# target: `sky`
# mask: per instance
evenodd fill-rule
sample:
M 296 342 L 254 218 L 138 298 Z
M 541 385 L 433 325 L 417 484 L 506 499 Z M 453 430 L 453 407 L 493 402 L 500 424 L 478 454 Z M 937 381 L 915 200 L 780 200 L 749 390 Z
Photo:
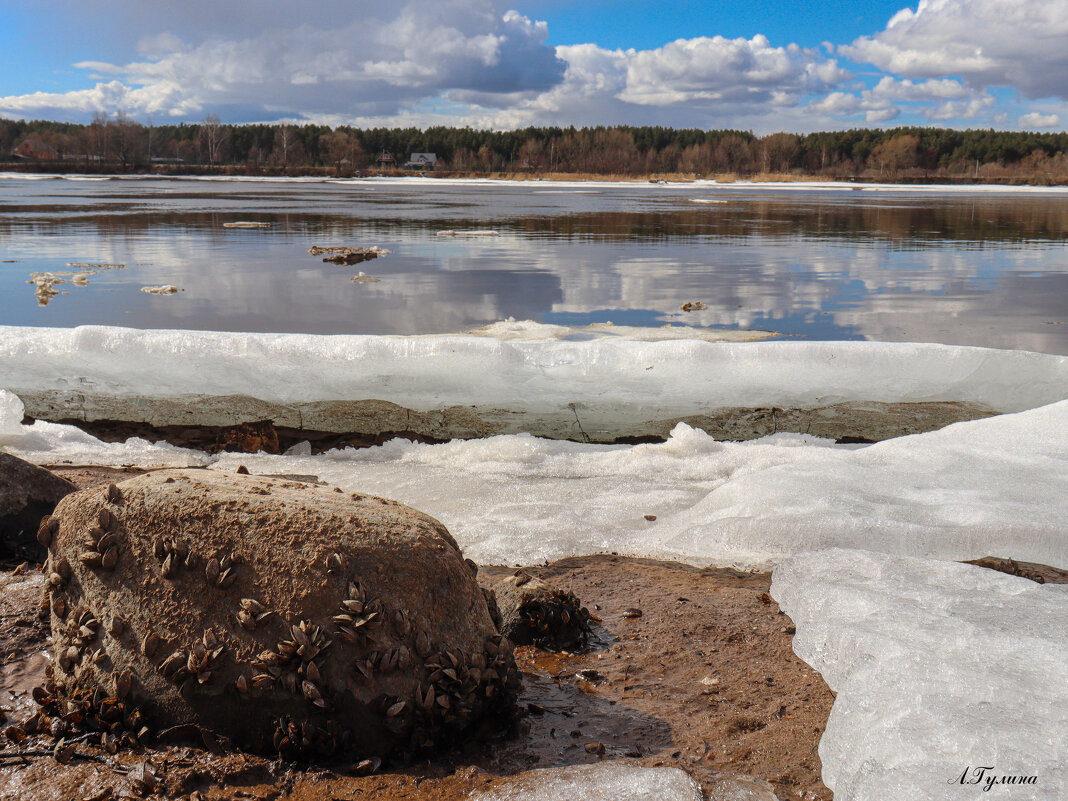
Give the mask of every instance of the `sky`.
M 393 0 L 311 0 L 283 3 L 272 0 L 0 0 L 0 117 L 88 122 L 97 114 L 123 114 L 142 123 L 197 122 L 212 114 L 231 123 L 283 121 L 366 127 L 452 125 L 505 129 L 547 125 L 649 125 L 750 130 L 758 134 L 908 125 L 1060 131 L 1068 124 L 1068 0 L 768 0 L 644 0 Z

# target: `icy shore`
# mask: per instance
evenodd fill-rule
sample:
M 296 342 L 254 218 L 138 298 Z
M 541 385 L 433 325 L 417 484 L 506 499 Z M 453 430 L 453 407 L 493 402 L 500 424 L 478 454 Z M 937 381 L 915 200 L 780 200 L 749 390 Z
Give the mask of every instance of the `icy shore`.
M 7 393 L 9 409 L 0 430 L 0 445 L 15 455 L 40 464 L 126 464 L 146 467 L 198 465 L 230 471 L 243 464 L 255 474 L 309 474 L 351 491 L 370 492 L 408 504 L 443 520 L 467 555 L 486 564 L 532 563 L 575 555 L 604 552 L 765 570 L 796 551 L 839 546 L 945 559 L 970 559 L 992 554 L 1068 568 L 1068 547 L 1063 528 L 1068 512 L 1068 401 L 857 448 L 805 435 L 782 434 L 742 443 L 721 442 L 680 422 L 665 443 L 624 446 L 606 446 L 540 439 L 524 434 L 428 445 L 397 439 L 375 448 L 334 450 L 318 455 L 210 454 L 132 438 L 125 443 L 104 443 L 73 427 L 40 422 L 21 427 L 21 405 Z
M 723 442 L 680 422 L 665 443 L 615 446 L 547 440 L 520 433 L 430 446 L 397 439 L 379 447 L 311 455 L 209 454 L 136 440 L 106 444 L 75 428 L 40 421 L 24 427 L 22 401 L 0 388 L 0 448 L 35 463 L 198 467 L 309 475 L 344 488 L 383 495 L 410 504 L 444 521 L 467 555 L 482 563 L 528 563 L 599 552 L 776 570 L 773 594 L 797 625 L 794 649 L 839 692 L 821 747 L 825 779 L 839 799 L 965 798 L 982 791 L 987 777 L 1037 777 L 1012 789 L 1013 798 L 1052 799 L 1066 790 L 1068 592 L 948 561 L 994 555 L 1068 568 L 1068 358 L 1036 354 L 931 345 L 589 341 L 455 337 L 300 337 L 90 328 L 68 331 L 0 328 L 0 387 L 33 394 L 46 389 L 137 399 L 219 397 L 235 392 L 280 401 L 366 396 L 433 409 L 478 399 L 534 414 L 606 408 L 617 421 L 636 408 L 664 413 L 696 404 L 801 406 L 848 400 L 965 400 L 1010 413 L 857 448 L 802 434 L 779 434 L 747 442 Z
M 34 417 L 131 420 L 158 425 L 230 425 L 245 420 L 272 419 L 276 425 L 313 430 L 364 433 L 412 430 L 439 439 L 519 433 L 607 442 L 623 436 L 665 436 L 678 419 L 713 432 L 744 419 L 744 410 L 763 410 L 766 419 L 744 438 L 783 429 L 774 418 L 819 409 L 784 430 L 809 431 L 825 416 L 888 415 L 886 408 L 856 410 L 848 404 L 955 403 L 968 408 L 954 419 L 969 419 L 990 411 L 1016 412 L 1068 398 L 1068 358 L 1045 354 L 916 343 L 643 341 L 630 338 L 573 338 L 568 328 L 514 322 L 493 327 L 491 335 L 418 336 L 327 336 L 143 330 L 91 326 L 69 329 L 0 327 L 0 386 L 20 395 Z M 907 431 L 882 432 L 850 432 L 875 440 Z
M 1068 784 L 1068 585 L 1045 585 L 969 565 L 837 549 L 796 555 L 779 565 L 773 576 L 772 594 L 797 625 L 793 650 L 821 673 L 837 697 L 819 748 L 825 781 L 838 801 L 885 801 L 977 798 L 983 792 L 994 798 L 1049 800 L 1064 797 Z

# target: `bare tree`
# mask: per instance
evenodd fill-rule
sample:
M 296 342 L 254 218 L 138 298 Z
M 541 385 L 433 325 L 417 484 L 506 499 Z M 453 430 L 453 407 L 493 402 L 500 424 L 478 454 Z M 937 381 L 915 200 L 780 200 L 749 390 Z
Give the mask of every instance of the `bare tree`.
M 222 126 L 219 116 L 213 114 L 206 116 L 201 126 L 200 132 L 208 158 L 209 164 L 214 165 L 220 162 L 223 150 L 228 134 L 227 130 Z
M 108 139 L 107 130 L 108 118 L 104 112 L 96 112 L 86 134 L 86 156 L 100 162 L 106 161 L 108 156 Z
M 135 156 L 136 148 L 141 126 L 128 118 L 125 111 L 119 110 L 115 115 L 115 119 L 107 123 L 107 129 L 114 154 L 124 168 L 128 166 Z
M 297 143 L 297 139 L 293 127 L 281 122 L 276 128 L 273 154 L 275 161 L 280 162 L 284 168 L 288 167 L 289 161 L 294 154 L 293 152 Z

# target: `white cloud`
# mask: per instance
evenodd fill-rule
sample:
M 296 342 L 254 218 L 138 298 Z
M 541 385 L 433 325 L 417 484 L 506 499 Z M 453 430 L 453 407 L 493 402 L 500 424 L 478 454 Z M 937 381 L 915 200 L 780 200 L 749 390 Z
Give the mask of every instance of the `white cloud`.
M 211 112 L 229 122 L 287 120 L 336 124 L 424 126 L 438 124 L 517 129 L 528 125 L 660 125 L 750 129 L 758 133 L 883 123 L 905 115 L 937 122 L 1009 121 L 986 87 L 1006 84 L 1044 100 L 1034 108 L 1012 107 L 1021 127 L 1053 127 L 1064 115 L 1052 95 L 1068 96 L 1068 0 L 925 0 L 896 14 L 884 30 L 841 47 L 802 48 L 794 44 L 773 45 L 764 35 L 732 39 L 716 36 L 681 39 L 650 49 L 606 49 L 594 43 L 549 47 L 547 25 L 508 8 L 509 0 L 400 0 L 392 5 L 360 0 L 317 0 L 297 6 L 269 0 L 106 0 L 108 29 L 101 28 L 99 5 L 50 0 L 54 19 L 92 31 L 101 50 L 76 66 L 96 85 L 68 93 L 44 92 L 0 98 L 0 114 L 86 120 L 97 112 L 196 120 Z M 870 87 L 856 82 L 834 52 L 894 70 Z
M 1020 116 L 1018 122 L 1019 126 L 1023 128 L 1046 128 L 1058 126 L 1060 123 L 1060 117 L 1056 114 L 1044 114 L 1037 112 L 1032 112 Z
M 407 0 L 385 22 L 349 14 L 333 26 L 316 27 L 311 25 L 263 28 L 244 38 L 213 37 L 198 43 L 185 42 L 171 31 L 142 36 L 137 47 L 143 58 L 120 64 L 97 60 L 76 64 L 102 81 L 93 88 L 64 94 L 42 94 L 0 98 L 0 113 L 127 111 L 132 116 L 164 112 L 181 115 L 219 109 L 230 120 L 238 108 L 254 118 L 269 119 L 281 116 L 316 118 L 325 115 L 358 116 L 390 114 L 453 88 L 491 94 L 546 90 L 562 79 L 566 67 L 544 43 L 548 27 L 512 11 L 501 13 L 490 0 Z M 262 3 L 244 2 L 247 11 L 259 11 Z
M 562 82 L 545 92 L 499 97 L 467 92 L 449 92 L 450 99 L 479 106 L 482 113 L 476 115 L 473 123 L 504 129 L 540 124 L 610 125 L 616 124 L 751 128 L 758 131 L 778 131 L 790 126 L 801 128 L 807 123 L 799 108 L 810 95 L 825 93 L 850 75 L 833 60 L 797 46 L 773 47 L 764 36 L 748 39 L 700 38 L 679 40 L 651 50 L 610 50 L 590 44 L 557 47 L 557 56 L 568 65 Z
M 1015 88 L 1029 98 L 1068 97 L 1068 4 L 1062 0 L 920 0 L 916 10 L 906 8 L 894 15 L 884 30 L 872 36 L 860 37 L 850 45 L 838 47 L 838 53 L 858 61 L 872 63 L 884 70 L 906 77 L 931 77 L 960 76 L 972 87 L 1005 86 Z
M 966 86 L 957 80 L 941 79 L 916 82 L 884 76 L 871 89 L 862 89 L 856 94 L 838 91 L 810 103 L 807 108 L 813 111 L 839 116 L 863 116 L 866 123 L 880 123 L 895 119 L 906 112 L 923 116 L 930 120 L 973 119 L 994 104 L 995 100 L 989 93 Z
M 787 47 L 772 47 L 766 37 L 758 35 L 751 39 L 699 38 L 678 40 L 656 49 L 641 51 L 627 51 L 625 88 L 618 95 L 619 100 L 640 105 L 662 105 L 722 102 L 747 104 L 771 102 L 777 105 L 793 105 L 799 95 L 807 91 L 821 91 L 851 76 L 834 62 L 816 53 L 791 45 Z

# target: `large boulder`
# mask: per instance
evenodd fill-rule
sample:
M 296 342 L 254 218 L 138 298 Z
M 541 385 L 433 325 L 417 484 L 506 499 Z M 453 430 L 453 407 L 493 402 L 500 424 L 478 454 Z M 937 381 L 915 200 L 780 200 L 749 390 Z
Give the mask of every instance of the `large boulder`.
M 0 451 L 0 558 L 30 558 L 43 556 L 43 550 L 36 539 L 41 518 L 51 513 L 58 502 L 65 496 L 75 491 L 74 485 L 44 469 Z
M 53 677 L 57 701 L 79 705 L 91 725 L 123 718 L 121 729 L 203 728 L 229 737 L 243 747 L 290 756 L 408 756 L 450 741 L 511 710 L 518 679 L 509 641 L 499 636 L 473 573 L 448 531 L 436 520 L 395 502 L 292 480 L 192 470 L 153 472 L 118 484 L 91 488 L 66 497 L 42 528 L 42 539 L 50 543 L 49 575 L 55 655 Z

